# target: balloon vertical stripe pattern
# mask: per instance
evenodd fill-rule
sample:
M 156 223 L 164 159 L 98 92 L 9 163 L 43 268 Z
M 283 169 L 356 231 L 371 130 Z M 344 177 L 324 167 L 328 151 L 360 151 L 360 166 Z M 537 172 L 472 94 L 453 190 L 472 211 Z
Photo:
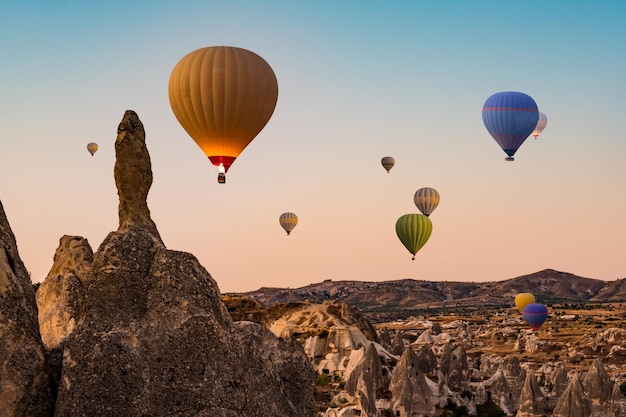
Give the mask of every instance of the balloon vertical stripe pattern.
M 539 114 L 537 105 L 533 98 L 524 93 L 507 91 L 494 94 L 488 98 L 484 104 L 482 111 L 483 123 L 490 134 L 508 156 L 507 160 L 513 160 L 513 156 L 526 139 L 528 138 L 535 128 L 539 119 Z
M 278 99 L 278 84 L 273 70 L 263 58 L 252 52 L 242 48 L 222 46 L 216 46 L 198 49 L 186 55 L 176 64 L 170 76 L 168 90 L 171 108 L 178 121 L 216 167 L 223 164 L 226 171 L 237 157 L 262 130 L 273 114 Z
M 415 260 L 415 254 L 426 244 L 430 237 L 432 232 L 432 223 L 428 217 L 422 214 L 405 214 L 398 219 L 396 223 L 396 233 L 401 242 L 409 252 L 413 255 L 412 259 Z
M 420 211 L 423 215 L 429 216 L 435 209 L 438 205 L 440 201 L 440 196 L 437 190 L 429 187 L 425 187 L 417 190 L 414 195 L 414 202 L 416 206 Z
M 282 228 L 286 231 L 287 235 L 290 235 L 291 231 L 294 229 L 298 222 L 298 218 L 296 214 L 291 212 L 287 212 L 282 214 L 279 216 L 279 222 Z
M 91 155 L 92 156 L 96 153 L 98 149 L 98 145 L 96 143 L 92 142 L 87 145 L 87 149 L 88 151 Z

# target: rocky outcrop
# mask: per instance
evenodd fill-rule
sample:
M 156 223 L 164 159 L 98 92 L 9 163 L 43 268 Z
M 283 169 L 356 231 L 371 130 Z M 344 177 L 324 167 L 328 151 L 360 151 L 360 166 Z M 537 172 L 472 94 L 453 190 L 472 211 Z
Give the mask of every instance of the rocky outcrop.
M 516 401 L 514 401 L 513 396 L 505 375 L 504 370 L 500 369 L 488 380 L 486 385 L 488 386 L 491 398 L 491 401 L 504 411 L 508 415 L 512 415 L 515 408 Z
M 401 417 L 421 416 L 426 417 L 435 416 L 435 402 L 432 391 L 423 372 L 417 367 L 417 357 L 411 348 L 406 348 L 392 374 L 389 390 L 392 392 L 391 407 L 394 414 Z
M 417 365 L 421 371 L 428 375 L 433 373 L 436 371 L 438 364 L 437 358 L 433 350 L 430 346 L 426 345 L 422 345 L 416 352 L 417 360 Z
M 376 407 L 376 400 L 378 396 L 385 388 L 383 377 L 382 366 L 379 355 L 373 342 L 366 348 L 362 348 L 357 351 L 353 351 L 349 361 L 349 365 L 344 375 L 345 383 L 345 389 L 350 395 L 358 398 L 361 410 L 368 416 L 376 416 L 377 412 Z
M 606 403 L 609 399 L 611 395 L 613 384 L 600 359 L 595 359 L 582 380 L 582 385 L 584 390 L 595 403 L 602 404 Z
M 541 391 L 534 373 L 532 372 L 528 372 L 522 389 L 520 395 L 518 410 L 516 416 L 519 417 L 541 417 L 548 414 L 548 405 L 545 397 Z
M 611 380 L 600 358 L 597 358 L 592 364 L 582 380 L 582 388 L 591 400 L 591 417 L 612 417 L 621 415 L 619 413 L 623 407 L 624 400 L 620 390 L 618 393 L 615 389 L 615 385 Z
M 466 352 L 462 346 L 458 346 L 447 350 L 441 360 L 441 368 L 446 370 L 445 374 L 447 384 L 451 389 L 457 392 L 461 392 L 469 390 L 469 370 Z
M 92 257 L 86 241 L 78 237 L 62 237 L 53 266 L 42 287 L 46 289 L 38 299 L 41 308 L 40 319 L 46 329 L 47 346 L 62 353 L 55 417 L 71 417 L 115 415 L 136 416 L 198 416 L 229 417 L 312 416 L 314 412 L 313 388 L 314 372 L 303 350 L 291 340 L 278 338 L 260 324 L 249 322 L 233 322 L 223 302 L 216 282 L 192 254 L 166 249 L 148 210 L 146 199 L 153 178 L 142 125 L 134 111 L 127 111 L 118 129 L 114 175 L 120 200 L 118 230 L 110 233 Z M 50 330 L 55 323 L 61 324 L 58 332 Z
M 0 416 L 9 417 L 48 417 L 52 415 L 53 405 L 53 395 L 46 367 L 45 355 L 39 332 L 35 296 L 30 277 L 19 255 L 15 238 L 0 201 Z
M 84 286 L 87 282 L 91 274 L 91 263 L 93 259 L 93 252 L 87 240 L 78 236 L 62 236 L 55 254 L 53 265 L 46 278 L 37 291 L 36 298 L 38 310 L 38 320 L 43 344 L 48 351 L 52 351 L 60 346 L 62 342 L 73 330 L 86 294 Z
M 573 378 L 563 394 L 560 398 L 553 411 L 553 416 L 558 417 L 590 417 L 592 413 L 591 410 L 592 402 L 588 395 L 585 393 L 578 377 L 577 376 Z

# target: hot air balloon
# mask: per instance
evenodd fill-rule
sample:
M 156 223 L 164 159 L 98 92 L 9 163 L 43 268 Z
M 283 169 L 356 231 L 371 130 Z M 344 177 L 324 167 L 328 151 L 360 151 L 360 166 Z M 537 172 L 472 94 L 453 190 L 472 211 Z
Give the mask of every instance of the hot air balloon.
M 298 220 L 296 214 L 290 212 L 286 212 L 286 213 L 281 214 L 279 218 L 279 222 L 282 228 L 286 231 L 287 235 L 290 235 L 291 231 L 294 229 L 297 224 Z
M 529 293 L 518 293 L 515 298 L 515 304 L 520 313 L 523 313 L 525 307 L 530 304 L 535 303 L 535 298 L 533 294 Z
M 96 153 L 98 149 L 98 145 L 97 144 L 92 142 L 87 145 L 87 149 L 88 151 L 91 155 L 92 156 Z
M 219 171 L 218 182 L 224 183 L 226 173 L 235 160 L 240 154 L 262 130 L 273 114 L 278 96 L 278 85 L 274 72 L 267 62 L 257 54 L 245 49 L 226 46 L 212 46 L 198 49 L 184 56 L 174 67 L 170 76 L 168 89 L 171 108 L 178 121 Z
M 536 303 L 531 303 L 526 306 L 523 311 L 523 315 L 524 319 L 530 326 L 534 330 L 538 330 L 545 321 L 548 316 L 548 310 L 546 306 L 542 304 Z
M 423 215 L 429 216 L 434 210 L 438 205 L 440 201 L 440 196 L 438 192 L 432 188 L 426 187 L 417 190 L 414 195 L 414 202 L 416 206 L 420 211 Z
M 547 125 L 547 117 L 544 112 L 539 112 L 539 119 L 532 134 L 533 135 L 535 139 L 537 139 Z
M 381 163 L 384 168 L 387 172 L 388 173 L 394 165 L 395 164 L 395 160 L 393 157 L 387 156 L 382 158 Z
M 405 214 L 398 219 L 396 223 L 396 233 L 399 239 L 409 252 L 413 255 L 412 260 L 415 260 L 415 255 L 427 242 L 432 232 L 432 224 L 429 218 L 422 214 Z
M 534 130 L 539 120 L 539 114 L 536 102 L 529 96 L 523 93 L 506 91 L 493 94 L 485 101 L 482 111 L 482 116 L 485 127 L 498 144 L 508 156 L 504 159 L 510 162 L 514 160 L 513 156 L 521 145 Z

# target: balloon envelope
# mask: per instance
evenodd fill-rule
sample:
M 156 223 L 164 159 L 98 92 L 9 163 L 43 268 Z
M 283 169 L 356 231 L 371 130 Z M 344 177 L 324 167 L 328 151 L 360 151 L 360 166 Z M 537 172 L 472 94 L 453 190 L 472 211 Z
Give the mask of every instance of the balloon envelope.
M 398 219 L 396 223 L 396 233 L 401 242 L 413 256 L 413 260 L 415 259 L 415 255 L 427 242 L 432 232 L 432 224 L 429 218 L 422 214 L 405 214 Z
M 274 72 L 267 62 L 257 54 L 242 48 L 223 46 L 216 46 L 198 49 L 186 55 L 175 65 L 170 76 L 168 88 L 170 104 L 175 117 L 215 166 L 222 165 L 226 173 L 232 163 L 259 133 L 270 119 L 274 111 L 278 95 L 278 85 Z
M 414 195 L 414 202 L 416 206 L 420 211 L 423 215 L 429 216 L 435 209 L 438 205 L 440 201 L 440 196 L 437 190 L 433 188 L 426 187 L 417 190 Z
M 279 222 L 282 228 L 286 231 L 287 235 L 290 235 L 291 232 L 295 227 L 297 225 L 298 219 L 295 213 L 287 212 L 282 214 L 281 214 L 279 218 Z
M 536 126 L 532 134 L 533 135 L 535 139 L 537 139 L 547 125 L 547 117 L 545 113 L 539 112 L 539 118 Z
M 482 111 L 482 116 L 485 127 L 498 144 L 508 156 L 506 160 L 513 160 L 513 156 L 522 144 L 533 131 L 535 128 L 539 119 L 539 114 L 536 102 L 529 95 L 519 92 L 506 91 L 493 94 L 485 101 Z
M 526 306 L 523 311 L 523 315 L 524 319 L 530 326 L 534 330 L 538 330 L 548 317 L 548 310 L 546 306 L 542 304 L 536 303 L 531 303 Z
M 98 150 L 98 146 L 97 144 L 92 142 L 87 145 L 87 149 L 89 153 L 93 156 L 96 152 Z
M 395 159 L 392 157 L 386 156 L 388 157 L 383 157 L 381 161 L 382 166 L 384 167 L 387 172 L 388 173 L 395 164 Z
M 525 307 L 530 304 L 535 303 L 535 298 L 533 294 L 529 293 L 518 293 L 515 298 L 515 304 L 518 310 L 521 314 L 523 312 Z

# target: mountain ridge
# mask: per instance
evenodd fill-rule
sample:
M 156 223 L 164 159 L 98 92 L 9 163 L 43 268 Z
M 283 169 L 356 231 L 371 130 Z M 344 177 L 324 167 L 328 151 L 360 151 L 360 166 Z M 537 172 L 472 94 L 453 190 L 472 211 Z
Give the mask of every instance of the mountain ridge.
M 386 281 L 339 281 L 327 280 L 297 288 L 282 288 L 262 287 L 257 290 L 237 294 L 252 298 L 265 305 L 280 303 L 308 301 L 314 303 L 320 303 L 327 300 L 340 301 L 356 306 L 365 314 L 383 316 L 387 319 L 392 318 L 400 318 L 426 311 L 455 308 L 474 309 L 485 305 L 507 307 L 514 307 L 515 294 L 522 292 L 531 292 L 538 302 L 546 304 L 561 303 L 598 303 L 626 301 L 626 278 L 609 281 L 578 276 L 574 274 L 550 269 L 545 269 L 533 273 L 499 281 L 476 282 L 419 280 L 410 278 Z

